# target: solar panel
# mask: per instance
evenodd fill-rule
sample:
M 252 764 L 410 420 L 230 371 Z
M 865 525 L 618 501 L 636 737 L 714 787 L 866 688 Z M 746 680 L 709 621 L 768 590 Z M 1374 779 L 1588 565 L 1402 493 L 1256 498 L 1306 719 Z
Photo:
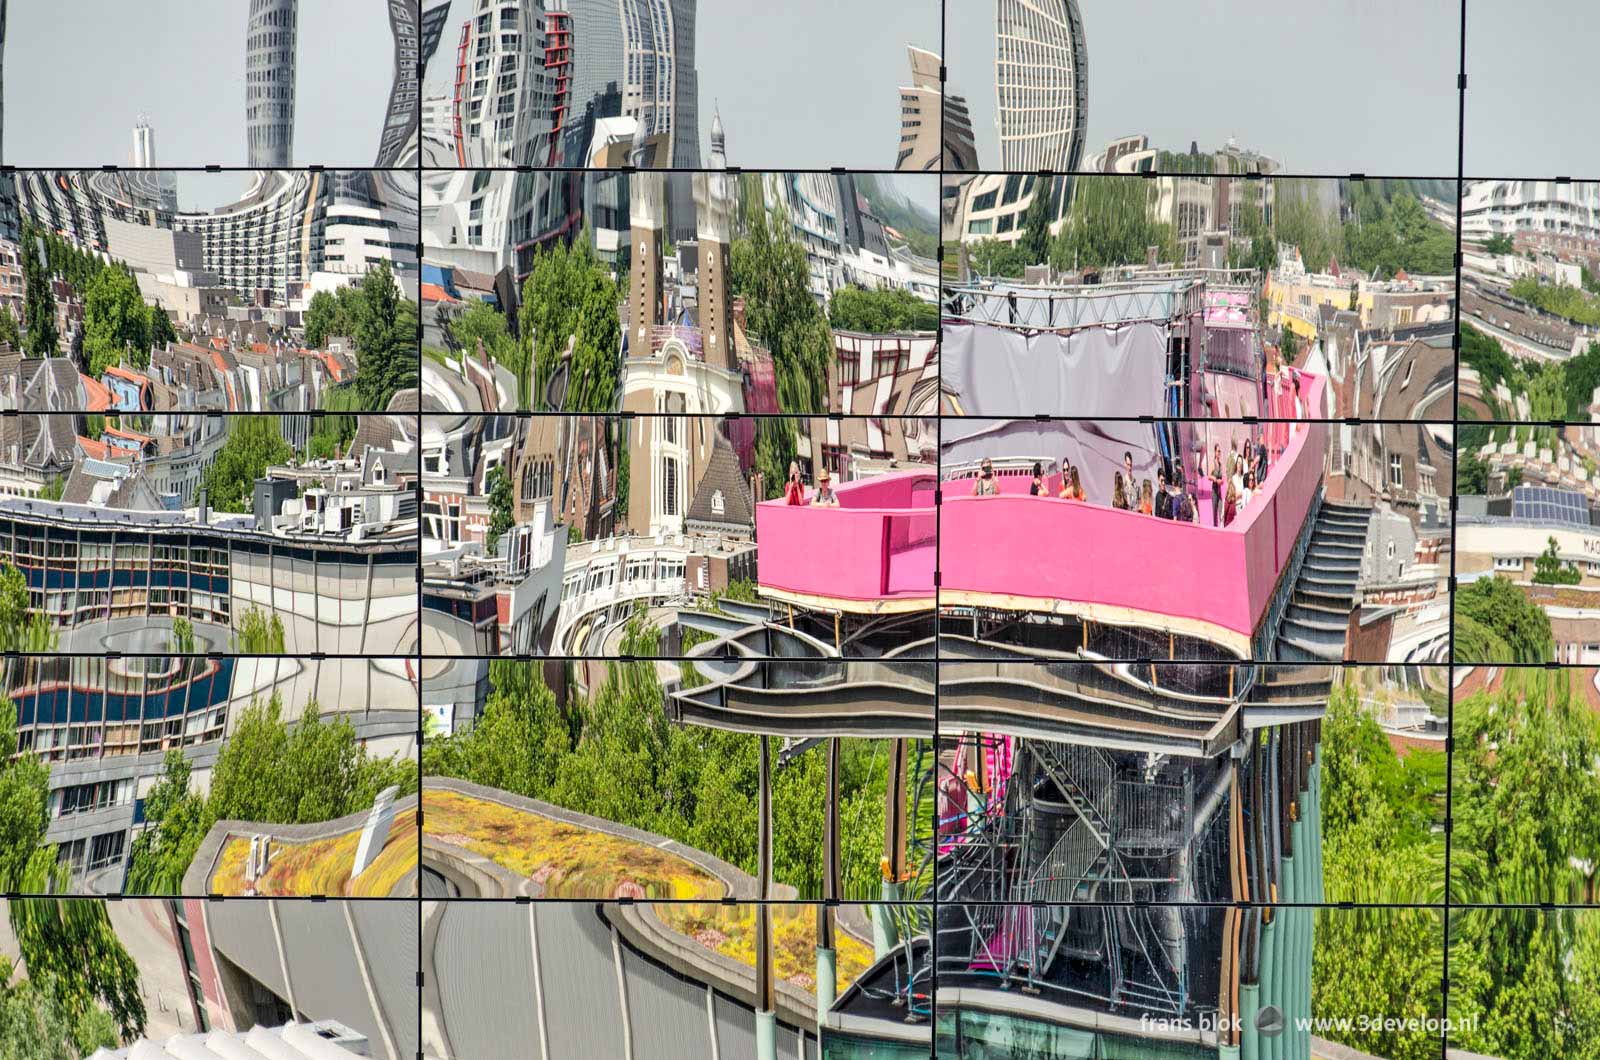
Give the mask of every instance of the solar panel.
M 1542 486 L 1518 486 L 1512 492 L 1512 517 L 1542 523 L 1588 527 L 1590 523 L 1587 501 L 1582 493 Z

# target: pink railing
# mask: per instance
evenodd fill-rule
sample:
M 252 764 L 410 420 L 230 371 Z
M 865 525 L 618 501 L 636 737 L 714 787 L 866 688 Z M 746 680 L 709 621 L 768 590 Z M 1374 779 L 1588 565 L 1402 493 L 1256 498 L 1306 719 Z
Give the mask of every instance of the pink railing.
M 758 579 L 762 588 L 820 597 L 864 601 L 933 596 L 936 515 L 933 503 L 936 476 L 922 471 L 890 474 L 838 486 L 839 508 L 791 506 L 781 501 L 766 501 L 757 506 Z
M 1324 475 L 1327 424 L 1285 425 L 1284 447 L 1252 502 L 1227 528 L 1179 523 L 1092 504 L 1026 495 L 1027 478 L 1003 482 L 1000 497 L 971 498 L 967 481 L 947 483 L 941 525 L 941 591 L 969 600 L 974 594 L 1044 607 L 1054 601 L 1100 606 L 1208 623 L 1249 638 L 1265 613 Z M 1318 409 L 1324 379 L 1302 374 L 1302 394 L 1308 409 Z

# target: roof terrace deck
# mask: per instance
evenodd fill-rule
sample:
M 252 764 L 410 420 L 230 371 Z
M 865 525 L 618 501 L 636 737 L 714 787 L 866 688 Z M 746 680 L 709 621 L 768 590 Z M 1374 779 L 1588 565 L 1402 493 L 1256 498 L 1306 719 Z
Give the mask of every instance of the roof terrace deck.
M 933 609 L 936 548 L 935 475 L 924 472 L 902 472 L 848 483 L 837 487 L 838 507 L 791 506 L 777 500 L 757 505 L 758 576 L 760 591 L 764 597 L 806 607 L 860 614 L 889 614 Z
M 1132 626 L 1198 637 L 1215 643 L 1243 658 L 1251 658 L 1253 637 L 1293 556 L 1301 530 L 1321 490 L 1327 441 L 1327 423 L 1303 422 L 1287 426 L 1283 449 L 1252 501 L 1227 528 L 1175 522 L 1093 504 L 1027 495 L 1027 478 L 999 476 L 1002 494 L 990 497 L 947 496 L 940 518 L 940 604 L 1072 616 L 1110 625 Z M 1319 408 L 1325 379 L 1304 374 L 1307 408 Z

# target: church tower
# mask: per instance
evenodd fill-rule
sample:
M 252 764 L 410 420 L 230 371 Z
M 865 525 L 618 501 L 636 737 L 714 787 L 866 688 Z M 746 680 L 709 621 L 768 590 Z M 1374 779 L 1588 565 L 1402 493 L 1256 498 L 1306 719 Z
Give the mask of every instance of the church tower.
M 630 272 L 628 301 L 629 309 L 628 344 L 631 356 L 650 356 L 650 329 L 662 322 L 663 272 L 661 258 L 665 204 L 664 175 L 636 168 L 629 176 Z M 644 152 L 645 128 L 640 123 L 635 135 L 632 161 L 637 168 Z
M 730 371 L 738 371 L 738 361 L 732 342 L 732 299 L 729 289 L 731 260 L 730 251 L 733 212 L 736 195 L 736 179 L 726 173 L 725 140 L 719 112 L 714 112 L 711 134 L 710 172 L 698 172 L 693 179 L 698 247 L 698 319 L 706 361 L 710 365 Z

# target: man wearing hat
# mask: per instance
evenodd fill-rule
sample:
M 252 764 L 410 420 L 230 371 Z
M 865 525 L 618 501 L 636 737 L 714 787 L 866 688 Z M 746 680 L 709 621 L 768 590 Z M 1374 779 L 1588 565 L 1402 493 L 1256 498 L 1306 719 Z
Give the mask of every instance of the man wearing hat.
M 839 503 L 836 495 L 831 486 L 831 472 L 824 466 L 819 473 L 816 489 L 811 502 L 812 506 L 819 506 L 838 507 Z

